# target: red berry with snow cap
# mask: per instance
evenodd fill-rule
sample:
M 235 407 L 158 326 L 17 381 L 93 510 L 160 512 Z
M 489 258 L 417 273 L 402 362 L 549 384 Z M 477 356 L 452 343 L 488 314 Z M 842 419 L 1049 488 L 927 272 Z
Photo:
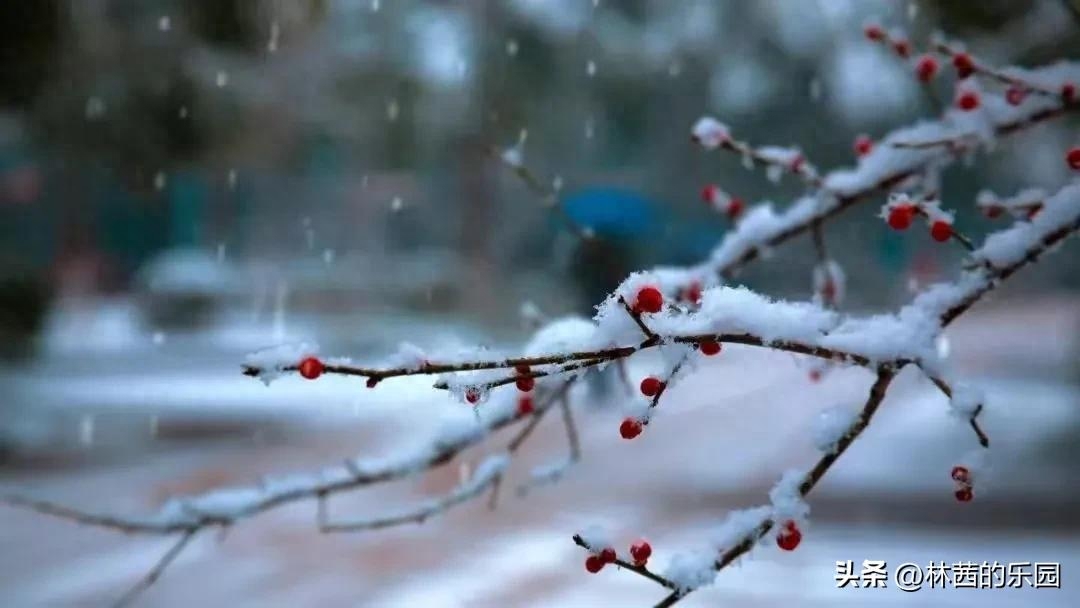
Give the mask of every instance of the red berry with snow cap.
M 954 54 L 952 61 L 959 78 L 966 78 L 975 72 L 975 65 L 970 55 L 962 52 Z
M 938 61 L 932 56 L 927 54 L 920 57 L 916 64 L 915 69 L 916 75 L 919 81 L 925 83 L 929 83 L 938 72 Z
M 789 521 L 785 523 L 783 528 L 777 536 L 776 541 L 778 546 L 785 551 L 792 551 L 796 549 L 801 542 L 802 536 L 801 532 L 793 521 Z
M 611 548 L 605 548 L 600 551 L 599 556 L 602 561 L 606 564 L 610 563 L 614 563 L 617 557 L 616 552 Z
M 663 382 L 654 376 L 650 376 L 643 379 L 640 384 L 640 390 L 642 394 L 648 397 L 652 397 L 658 394 L 661 390 L 663 386 Z
M 720 353 L 722 349 L 721 343 L 712 340 L 699 343 L 699 349 L 701 353 L 707 356 L 713 356 Z
M 953 234 L 952 225 L 946 221 L 938 220 L 932 223 L 930 232 L 931 236 L 935 241 L 942 242 L 948 241 Z
M 956 481 L 965 484 L 970 483 L 970 470 L 963 466 L 957 465 L 952 468 L 951 473 L 951 478 Z
M 480 399 L 481 395 L 480 391 L 475 388 L 468 388 L 465 392 L 464 396 L 467 402 L 474 405 L 478 403 Z
M 902 231 L 910 227 L 915 215 L 915 210 L 913 206 L 907 205 L 900 205 L 890 209 L 887 221 L 889 226 L 895 230 Z
M 679 295 L 682 300 L 695 304 L 700 302 L 702 294 L 702 287 L 700 282 L 694 281 L 689 284 L 685 289 L 681 290 Z
M 651 545 L 646 540 L 639 540 L 630 546 L 630 552 L 631 556 L 633 559 L 636 566 L 644 566 L 651 555 L 652 551 Z
M 636 312 L 657 313 L 662 309 L 663 303 L 663 294 L 655 287 L 647 286 L 640 289 L 637 293 L 633 307 Z
M 1067 164 L 1074 170 L 1080 171 L 1080 147 L 1073 147 L 1067 152 L 1066 157 Z
M 317 379 L 325 370 L 324 364 L 318 359 L 314 357 L 307 357 L 300 362 L 298 366 L 298 370 L 301 376 L 306 379 L 311 380 Z
M 598 555 L 589 555 L 585 561 L 585 567 L 588 572 L 594 574 L 599 572 L 604 567 L 605 563 Z
M 634 418 L 625 418 L 620 426 L 620 435 L 625 439 L 632 439 L 641 434 L 643 426 L 640 421 Z

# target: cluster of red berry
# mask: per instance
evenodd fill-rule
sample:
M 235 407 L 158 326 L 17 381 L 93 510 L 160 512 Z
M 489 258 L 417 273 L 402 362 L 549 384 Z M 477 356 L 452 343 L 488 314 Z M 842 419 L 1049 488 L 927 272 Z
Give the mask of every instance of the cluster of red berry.
M 617 558 L 616 553 L 613 548 L 607 547 L 597 552 L 591 553 L 586 559 L 585 564 L 586 570 L 591 573 L 598 573 L 606 564 L 615 563 Z M 651 555 L 652 551 L 651 545 L 645 540 L 638 540 L 630 546 L 629 550 L 634 566 L 642 568 L 646 566 L 648 560 Z
M 711 206 L 717 207 L 727 215 L 732 220 L 736 219 L 741 215 L 745 208 L 745 203 L 741 198 L 727 195 L 715 184 L 708 184 L 702 188 L 701 195 L 702 200 Z
M 887 222 L 890 227 L 898 231 L 907 230 L 911 225 L 915 216 L 921 212 L 918 206 L 914 204 L 900 204 L 892 207 L 889 211 Z M 951 223 L 942 219 L 936 219 L 931 223 L 930 234 L 935 241 L 942 242 L 948 241 L 953 236 L 953 229 Z
M 960 502 L 968 502 L 973 499 L 972 482 L 972 477 L 970 471 L 966 467 L 957 465 L 952 468 L 951 475 L 952 479 L 957 483 L 957 488 L 955 492 L 955 498 Z

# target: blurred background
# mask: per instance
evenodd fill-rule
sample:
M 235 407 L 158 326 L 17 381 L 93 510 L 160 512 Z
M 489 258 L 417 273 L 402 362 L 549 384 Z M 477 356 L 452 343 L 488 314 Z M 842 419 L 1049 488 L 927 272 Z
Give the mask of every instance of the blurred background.
M 316 341 L 324 352 L 375 362 L 405 341 L 435 349 L 479 344 L 510 349 L 528 336 L 521 310 L 583 315 L 629 272 L 659 264 L 688 264 L 703 259 L 731 225 L 701 203 L 699 189 L 710 182 L 749 201 L 773 200 L 781 209 L 802 191 L 792 179 L 773 183 L 729 154 L 703 152 L 688 141 L 689 126 L 702 114 L 714 114 L 754 144 L 798 145 L 821 169 L 855 164 L 851 141 L 938 114 L 951 93 L 948 77 L 927 95 L 906 63 L 861 36 L 867 18 L 905 29 L 919 48 L 937 31 L 961 39 L 988 62 L 1031 66 L 1080 57 L 1080 6 L 1070 0 L 915 1 L 793 0 L 34 0 L 0 5 L 0 481 L 13 489 L 105 511 L 147 511 L 169 496 L 253 480 L 263 473 L 308 470 L 350 454 L 377 456 L 429 426 L 452 403 L 423 380 L 387 382 L 368 392 L 353 381 L 282 381 L 268 388 L 238 374 L 244 353 L 285 342 Z M 319 537 L 304 504 L 238 526 L 223 543 L 202 538 L 142 600 L 142 605 L 325 606 L 577 606 L 646 604 L 657 590 L 614 572 L 587 578 L 568 535 L 593 520 L 608 521 L 618 536 L 652 535 L 658 559 L 690 544 L 731 508 L 756 504 L 782 471 L 813 456 L 805 430 L 822 407 L 859 400 L 870 380 L 855 369 L 809 383 L 805 361 L 733 348 L 682 387 L 677 409 L 630 450 L 616 436 L 617 407 L 584 413 L 585 461 L 566 482 L 519 499 L 509 494 L 494 514 L 475 504 L 421 527 L 344 537 Z M 1063 590 L 956 592 L 934 594 L 935 605 L 1071 605 L 1065 598 L 1080 562 L 1080 254 L 1069 243 L 955 325 L 943 343 L 959 372 L 991 393 L 987 427 L 995 442 L 995 479 L 970 506 L 953 502 L 948 471 L 975 443 L 926 383 L 906 371 L 889 408 L 812 501 L 817 522 L 794 557 L 767 550 L 686 605 L 864 605 L 870 601 L 923 606 L 927 595 L 834 589 L 835 559 L 1063 561 Z M 7 509 L 0 518 L 0 605 L 89 606 L 106 604 L 153 563 L 161 541 L 129 539 Z M 869 203 L 828 225 L 827 245 L 849 274 L 845 310 L 862 313 L 896 308 L 921 285 L 956 275 L 961 257 L 920 234 L 891 233 Z M 1029 185 L 1054 190 L 1069 179 L 1061 152 L 1079 141 L 1076 118 L 1064 118 L 1013 136 L 1001 148 L 946 173 L 942 194 L 967 233 L 978 236 L 998 226 L 974 211 L 975 194 L 986 187 L 1005 196 Z M 738 280 L 777 297 L 808 298 L 813 260 L 809 239 L 799 239 L 748 268 Z M 514 146 L 542 182 L 562 191 L 565 213 L 602 235 L 600 250 L 583 242 L 490 152 Z M 454 467 L 341 502 L 362 510 L 386 510 L 449 489 L 459 474 Z M 538 463 L 564 450 L 556 427 L 531 446 Z

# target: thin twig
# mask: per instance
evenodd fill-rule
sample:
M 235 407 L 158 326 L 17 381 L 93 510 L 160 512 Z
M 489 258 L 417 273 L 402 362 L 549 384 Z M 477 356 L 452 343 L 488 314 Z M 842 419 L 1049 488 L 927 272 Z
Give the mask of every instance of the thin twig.
M 165 570 L 177 557 L 199 530 L 194 528 L 186 531 L 181 536 L 159 560 L 152 569 L 145 574 L 142 579 L 113 604 L 114 608 L 121 608 L 131 605 L 135 599 L 158 580 Z

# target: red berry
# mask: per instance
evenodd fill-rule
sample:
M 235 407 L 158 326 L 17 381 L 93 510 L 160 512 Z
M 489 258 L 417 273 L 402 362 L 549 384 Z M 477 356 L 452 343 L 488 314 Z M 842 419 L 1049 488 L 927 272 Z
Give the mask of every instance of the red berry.
M 951 478 L 954 480 L 965 484 L 970 482 L 970 471 L 965 467 L 957 465 L 953 467 L 951 473 Z
M 644 540 L 639 540 L 630 546 L 630 553 L 636 566 L 644 566 L 651 555 L 652 549 L 649 543 Z
M 934 77 L 938 70 L 938 62 L 932 55 L 922 55 L 916 63 L 916 75 L 919 81 L 925 83 L 929 83 Z
M 620 435 L 625 439 L 632 439 L 638 436 L 642 431 L 642 426 L 641 422 L 634 418 L 625 418 L 620 426 Z
M 524 376 L 516 379 L 515 384 L 519 391 L 524 392 L 528 392 L 534 389 L 535 383 L 535 379 L 530 376 Z
M 942 242 L 948 241 L 951 237 L 953 233 L 951 224 L 945 221 L 939 220 L 932 222 L 930 234 L 935 241 Z
M 964 91 L 957 96 L 956 103 L 957 107 L 964 111 L 972 111 L 978 108 L 980 104 L 980 100 L 978 94 L 973 91 Z
M 784 528 L 777 536 L 776 540 L 779 547 L 786 551 L 792 551 L 797 548 L 801 541 L 802 536 L 801 532 L 797 527 L 794 522 L 790 521 L 785 523 Z
M 1006 90 L 1005 97 L 1007 103 L 1013 106 L 1017 106 L 1022 103 L 1027 94 L 1027 91 L 1019 87 L 1012 86 Z
M 970 502 L 973 498 L 973 494 L 972 490 L 969 486 L 965 486 L 955 491 L 955 496 L 956 500 L 960 502 Z
M 301 376 L 309 380 L 313 380 L 321 376 L 325 369 L 323 364 L 319 359 L 312 357 L 307 357 L 300 362 L 298 366 L 298 370 Z
M 961 52 L 954 55 L 952 59 L 953 64 L 958 73 L 958 77 L 962 79 L 971 75 L 975 70 L 975 65 L 970 55 Z
M 589 555 L 585 561 L 585 567 L 588 572 L 594 574 L 599 572 L 604 567 L 605 563 L 598 555 Z
M 734 219 L 740 216 L 745 206 L 743 200 L 734 196 L 729 203 L 727 211 L 728 218 Z
M 1065 83 L 1061 89 L 1061 96 L 1064 102 L 1068 104 L 1074 103 L 1076 100 L 1076 86 L 1072 83 Z
M 640 384 L 640 390 L 642 394 L 648 397 L 652 397 L 658 394 L 662 390 L 663 384 L 657 377 L 650 376 L 643 379 Z
M 717 186 L 713 184 L 710 184 L 703 187 L 701 191 L 701 197 L 704 202 L 711 204 L 716 202 L 719 190 Z
M 905 58 L 909 57 L 910 53 L 910 43 L 906 40 L 900 39 L 893 42 L 893 47 L 895 51 L 900 57 Z
M 984 212 L 986 216 L 991 219 L 994 219 L 1000 216 L 1003 212 L 1003 208 L 1000 206 L 994 205 L 984 207 Z
M 1067 152 L 1066 159 L 1069 166 L 1074 170 L 1080 171 L 1080 147 L 1073 147 Z
M 534 403 L 532 397 L 528 395 L 524 395 L 519 398 L 517 406 L 517 414 L 520 416 L 525 416 L 533 413 L 534 409 Z
M 696 304 L 700 302 L 702 293 L 702 287 L 700 283 L 696 281 L 689 284 L 685 289 L 680 292 L 680 297 L 681 299 L 691 303 Z
M 885 32 L 879 25 L 871 24 L 864 27 L 864 34 L 868 40 L 879 41 L 885 39 Z
M 366 382 L 366 387 L 370 389 L 375 388 L 378 383 L 379 383 L 379 379 L 378 379 L 374 377 L 369 377 Z
M 663 303 L 663 296 L 657 288 L 650 286 L 640 288 L 635 299 L 634 310 L 639 313 L 643 312 L 652 313 L 658 313 L 662 309 Z
M 810 371 L 808 375 L 811 382 L 815 382 L 815 383 L 820 381 L 822 377 L 822 371 L 815 369 Z
M 902 231 L 910 227 L 915 214 L 915 208 L 909 205 L 902 205 L 891 208 L 887 220 L 889 226 L 895 230 Z
M 475 404 L 479 401 L 481 396 L 480 391 L 475 388 L 470 388 L 465 391 L 465 398 L 467 402 L 471 404 Z
M 790 163 L 790 167 L 793 172 L 798 173 L 801 169 L 805 162 L 805 157 L 801 154 L 796 154 L 792 159 Z
M 853 147 L 855 152 L 858 157 L 864 156 L 870 153 L 873 147 L 873 143 L 870 137 L 866 135 L 858 135 L 854 141 Z
M 721 352 L 722 347 L 721 343 L 714 341 L 704 341 L 699 344 L 699 349 L 701 353 L 707 356 L 713 356 Z
M 616 552 L 611 548 L 603 548 L 599 554 L 600 559 L 605 563 L 614 563 L 616 559 Z

